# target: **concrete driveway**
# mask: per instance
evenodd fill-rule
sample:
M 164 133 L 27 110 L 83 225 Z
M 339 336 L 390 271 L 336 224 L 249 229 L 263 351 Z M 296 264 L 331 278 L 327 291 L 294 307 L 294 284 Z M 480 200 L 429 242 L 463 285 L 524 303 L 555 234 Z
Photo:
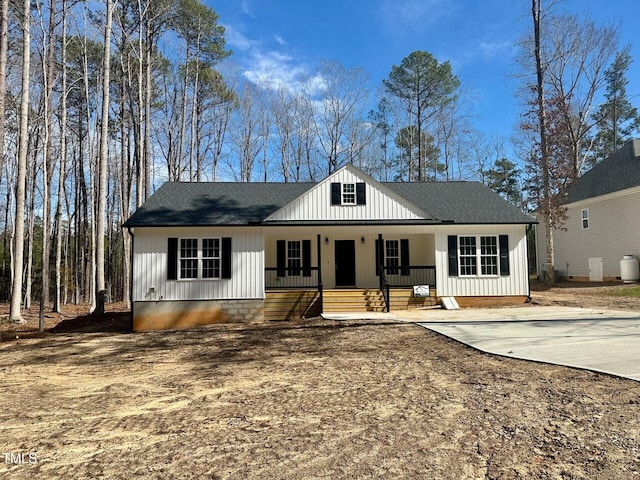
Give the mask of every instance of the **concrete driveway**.
M 410 321 L 459 341 L 482 351 L 517 358 L 587 369 L 607 373 L 640 381 L 640 313 L 555 306 L 524 306 L 511 308 L 487 309 L 470 309 L 451 311 L 436 309 L 396 312 L 391 312 L 399 319 Z

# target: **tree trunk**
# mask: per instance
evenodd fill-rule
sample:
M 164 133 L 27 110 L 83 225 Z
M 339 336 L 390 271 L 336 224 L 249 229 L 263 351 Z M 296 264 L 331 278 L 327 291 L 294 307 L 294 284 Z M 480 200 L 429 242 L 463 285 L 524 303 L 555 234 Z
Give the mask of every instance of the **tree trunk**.
M 66 2 L 63 1 L 62 10 L 62 40 L 61 51 L 62 82 L 60 140 L 60 170 L 58 179 L 57 194 L 56 217 L 56 243 L 55 266 L 55 282 L 56 286 L 54 298 L 54 304 L 53 311 L 57 313 L 61 313 L 61 283 L 62 279 L 61 270 L 62 242 L 63 238 L 62 215 L 62 200 L 65 195 L 66 163 L 66 156 L 67 144 L 66 140 L 67 118 L 67 73 L 66 64 L 67 60 L 66 53 Z
M 537 96 L 540 144 L 540 149 L 543 183 L 543 191 L 545 207 L 543 209 L 545 217 L 546 257 L 546 272 L 545 285 L 551 286 L 555 285 L 553 240 L 552 201 L 550 189 L 550 180 L 549 163 L 547 143 L 547 133 L 546 114 L 544 90 L 544 73 L 541 56 L 541 34 L 540 30 L 541 22 L 541 0 L 532 0 L 532 12 L 534 32 L 536 71 L 537 80 L 536 89 Z
M 49 11 L 48 46 L 43 72 L 43 77 L 45 81 L 44 122 L 45 137 L 43 167 L 43 193 L 42 258 L 41 295 L 39 309 L 39 331 L 44 332 L 44 313 L 46 306 L 49 302 L 49 278 L 50 270 L 49 266 L 50 250 L 49 228 L 50 224 L 50 191 L 49 186 L 52 180 L 53 162 L 52 158 L 51 135 L 53 116 L 53 88 L 55 57 L 55 8 L 56 4 L 55 0 L 50 0 Z
M 0 92 L 3 92 L 0 96 L 0 179 L 2 177 L 4 154 L 5 128 L 5 104 L 6 80 L 6 72 L 8 45 L 8 22 L 9 0 L 1 0 L 0 7 Z
M 96 307 L 94 312 L 99 314 L 104 313 L 105 307 L 105 244 L 104 246 L 107 183 L 108 157 L 108 138 L 110 71 L 110 51 L 113 5 L 113 0 L 106 0 L 106 20 L 104 36 L 104 46 L 103 69 L 101 127 L 98 166 L 98 193 L 96 219 Z
M 22 87 L 20 109 L 19 138 L 16 186 L 15 229 L 14 244 L 14 273 L 12 285 L 12 295 L 10 311 L 10 321 L 21 323 L 26 323 L 21 314 L 22 278 L 24 253 L 24 215 L 25 209 L 26 175 L 28 140 L 29 83 L 30 79 L 30 60 L 31 40 L 30 23 L 31 19 L 30 0 L 23 0 L 23 30 L 22 67 Z

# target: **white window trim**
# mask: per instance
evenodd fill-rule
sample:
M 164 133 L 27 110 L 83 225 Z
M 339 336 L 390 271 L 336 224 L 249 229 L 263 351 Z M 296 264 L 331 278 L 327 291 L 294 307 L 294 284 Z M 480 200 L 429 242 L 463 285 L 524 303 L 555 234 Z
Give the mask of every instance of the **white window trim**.
M 582 230 L 590 229 L 589 228 L 590 226 L 589 209 L 587 208 L 581 210 L 581 224 Z M 585 220 L 586 222 L 586 227 L 585 224 Z M 585 215 L 586 212 L 586 217 Z
M 178 265 L 177 280 L 185 282 L 194 281 L 201 281 L 220 280 L 222 272 L 222 241 L 221 237 L 178 237 Z M 219 263 L 219 272 L 218 277 L 211 277 L 203 278 L 203 261 L 208 259 L 218 259 Z M 187 259 L 195 259 L 197 262 L 197 276 L 194 278 L 183 278 L 182 275 L 181 261 Z M 197 257 L 182 257 L 181 253 L 182 253 L 181 245 L 183 240 L 196 240 L 197 244 Z M 203 256 L 203 252 L 204 240 L 218 240 L 218 257 L 207 257 Z
M 462 235 L 458 235 L 458 246 L 457 250 L 458 264 L 458 276 L 465 278 L 474 278 L 478 277 L 489 278 L 496 278 L 500 277 L 500 248 L 499 235 L 489 234 L 464 234 Z M 461 259 L 461 237 L 471 237 L 475 238 L 475 266 L 476 274 L 471 274 L 463 273 L 463 267 Z M 490 255 L 482 254 L 482 247 L 481 238 L 483 237 L 491 237 L 495 239 L 496 249 L 496 255 Z M 482 272 L 482 257 L 494 257 L 496 262 L 496 273 L 484 274 Z M 472 257 L 469 255 L 464 255 L 464 257 Z
M 356 183 L 349 183 L 351 182 L 343 183 L 345 182 L 341 183 L 341 205 L 351 206 L 353 205 L 357 205 L 357 202 Z M 352 195 L 353 197 L 353 201 L 351 202 L 346 202 L 345 199 L 345 195 Z M 345 188 L 348 184 L 350 186 L 354 189 L 353 190 L 352 192 L 347 192 L 346 193 Z

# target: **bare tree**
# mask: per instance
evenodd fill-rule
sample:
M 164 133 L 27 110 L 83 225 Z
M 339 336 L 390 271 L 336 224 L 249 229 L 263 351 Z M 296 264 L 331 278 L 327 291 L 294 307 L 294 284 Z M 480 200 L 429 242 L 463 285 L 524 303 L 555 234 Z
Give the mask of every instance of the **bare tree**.
M 17 323 L 24 323 L 21 313 L 21 306 L 24 252 L 24 220 L 26 189 L 26 175 L 29 129 L 28 122 L 31 42 L 31 19 L 30 0 L 24 0 L 22 6 L 22 26 L 23 34 L 22 57 L 22 88 L 20 105 L 19 136 L 16 188 L 15 223 L 12 293 L 10 311 L 10 320 Z
M 543 199 L 541 212 L 545 219 L 546 259 L 546 276 L 545 283 L 549 286 L 555 284 L 553 241 L 553 204 L 550 187 L 549 155 L 547 141 L 547 125 L 545 95 L 545 72 L 543 65 L 541 47 L 541 23 L 542 11 L 541 0 L 532 0 L 532 14 L 534 37 L 534 51 L 535 59 L 537 111 L 539 143 L 539 154 L 541 169 Z
M 8 22 L 9 0 L 1 0 L 0 7 L 0 178 L 2 177 L 2 173 L 4 157 L 5 129 L 5 109 L 6 75 L 8 44 Z
M 106 20 L 104 34 L 104 47 L 103 70 L 101 124 L 98 163 L 98 193 L 97 197 L 96 228 L 96 301 L 95 313 L 104 313 L 106 288 L 105 287 L 105 249 L 104 244 L 107 188 L 108 154 L 109 118 L 110 78 L 111 34 L 114 0 L 106 0 Z
M 328 163 L 326 172 L 330 174 L 349 159 L 350 153 L 352 159 L 354 152 L 344 146 L 350 144 L 353 136 L 352 130 L 358 128 L 362 125 L 354 120 L 362 115 L 368 95 L 366 87 L 367 75 L 362 68 L 345 69 L 340 63 L 327 61 L 320 64 L 319 73 L 323 80 L 323 87 L 320 100 L 320 106 L 314 113 L 314 120 L 318 144 Z
M 610 25 L 601 26 L 588 19 L 582 19 L 575 15 L 561 15 L 556 17 L 550 16 L 545 24 L 547 30 L 542 40 L 541 48 L 546 68 L 544 79 L 549 86 L 550 96 L 565 103 L 567 107 L 560 109 L 563 113 L 562 121 L 570 142 L 571 150 L 572 175 L 576 177 L 580 175 L 591 149 L 589 145 L 585 145 L 585 141 L 594 124 L 591 119 L 591 115 L 595 96 L 605 83 L 605 70 L 617 51 L 619 40 L 619 33 L 617 27 Z

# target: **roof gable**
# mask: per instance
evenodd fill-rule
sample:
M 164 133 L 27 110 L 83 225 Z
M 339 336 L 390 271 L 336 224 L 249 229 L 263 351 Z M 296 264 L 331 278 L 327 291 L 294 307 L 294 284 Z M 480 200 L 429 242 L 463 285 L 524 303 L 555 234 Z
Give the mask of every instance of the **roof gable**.
M 266 218 L 264 222 L 301 221 L 379 221 L 402 220 L 435 220 L 432 216 L 408 200 L 355 167 L 348 164 L 336 171 L 301 195 Z M 349 184 L 365 183 L 366 201 L 363 205 L 332 205 L 331 198 L 331 187 L 332 183 Z
M 573 203 L 583 200 L 635 187 L 640 186 L 640 140 L 633 140 L 628 142 L 617 151 L 587 172 L 572 184 L 567 193 L 566 203 Z

